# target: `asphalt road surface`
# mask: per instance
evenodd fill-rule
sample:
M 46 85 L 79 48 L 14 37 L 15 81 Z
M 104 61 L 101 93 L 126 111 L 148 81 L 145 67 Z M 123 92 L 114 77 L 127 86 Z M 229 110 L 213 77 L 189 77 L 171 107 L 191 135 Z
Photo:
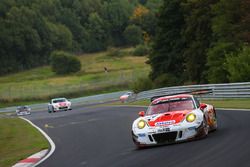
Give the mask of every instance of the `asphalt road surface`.
M 105 107 L 89 106 L 68 111 L 49 114 L 47 111 L 41 112 L 35 112 L 26 117 L 45 131 L 52 139 L 56 145 L 56 149 L 53 155 L 39 166 L 44 167 L 150 167 L 154 166 L 173 167 L 250 167 L 250 111 L 217 111 L 218 123 L 219 128 L 216 132 L 210 133 L 208 137 L 204 139 L 195 141 L 137 150 L 131 139 L 131 128 L 133 120 L 137 118 L 138 111 L 145 110 L 145 108 L 131 107 Z

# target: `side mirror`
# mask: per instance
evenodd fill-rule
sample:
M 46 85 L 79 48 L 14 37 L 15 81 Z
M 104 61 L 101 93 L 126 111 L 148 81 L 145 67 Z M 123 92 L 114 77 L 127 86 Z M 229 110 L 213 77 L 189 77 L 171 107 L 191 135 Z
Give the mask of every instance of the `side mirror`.
M 141 117 L 144 117 L 145 116 L 145 112 L 143 111 L 141 111 L 137 114 Z
M 200 109 L 203 110 L 207 107 L 207 105 L 203 103 L 200 104 Z

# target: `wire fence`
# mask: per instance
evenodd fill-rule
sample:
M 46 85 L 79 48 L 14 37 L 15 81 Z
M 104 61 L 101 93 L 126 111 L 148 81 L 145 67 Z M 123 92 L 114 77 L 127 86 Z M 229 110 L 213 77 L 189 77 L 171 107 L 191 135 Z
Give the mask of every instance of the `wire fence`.
M 115 76 L 107 75 L 101 78 L 91 79 L 91 81 L 82 81 L 78 79 L 72 83 L 60 83 L 60 80 L 56 83 L 38 83 L 30 84 L 34 82 L 32 82 L 25 84 L 25 83 L 5 85 L 0 87 L 0 101 L 12 101 L 18 99 L 30 100 L 35 99 L 47 99 L 54 96 L 83 96 L 108 90 L 109 91 L 116 90 L 119 88 L 128 89 L 130 83 L 143 76 L 146 74 L 142 72 L 138 72 L 120 73 Z
M 212 84 L 198 85 L 180 86 L 172 87 L 168 87 L 141 92 L 136 95 L 132 96 L 130 101 L 134 101 L 138 100 L 149 99 L 154 96 L 158 96 L 163 95 L 178 93 L 191 91 L 207 89 L 211 89 L 212 91 L 211 93 L 207 94 L 200 95 L 200 97 L 210 99 L 217 99 L 238 98 L 250 98 L 250 82 L 246 82 L 242 83 L 238 83 L 220 84 Z M 71 100 L 73 106 L 89 104 L 101 103 L 110 101 L 115 100 L 119 100 L 120 96 L 127 92 L 128 91 L 119 91 L 121 92 L 110 93 L 91 96 L 84 97 L 73 99 Z M 46 111 L 48 103 L 42 103 L 44 104 L 39 104 L 31 105 L 31 108 L 34 110 L 42 109 Z M 0 112 L 6 112 L 15 111 L 16 107 L 10 107 L 8 108 L 4 108 L 0 109 Z
M 70 100 L 72 103 L 72 107 L 74 110 L 74 107 L 84 105 L 92 104 L 103 103 L 111 101 L 118 100 L 120 96 L 127 92 L 128 91 L 121 91 L 119 92 L 110 93 L 104 94 L 96 95 L 84 97 L 76 98 Z M 48 103 L 43 103 L 41 104 L 36 104 L 30 105 L 30 107 L 32 111 L 39 110 L 47 110 L 48 107 Z M 16 110 L 17 106 L 12 106 L 14 107 L 0 108 L 0 113 L 3 112 L 12 112 Z

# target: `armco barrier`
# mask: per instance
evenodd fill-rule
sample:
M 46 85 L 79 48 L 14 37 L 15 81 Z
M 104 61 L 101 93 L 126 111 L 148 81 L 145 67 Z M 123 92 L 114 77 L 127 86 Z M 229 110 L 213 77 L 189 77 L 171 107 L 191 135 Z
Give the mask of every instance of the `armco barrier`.
M 237 83 L 217 84 L 210 84 L 196 85 L 182 86 L 168 87 L 157 89 L 146 91 L 141 92 L 137 94 L 137 96 L 136 100 L 146 99 L 150 99 L 151 97 L 156 96 L 185 92 L 190 91 L 205 89 L 211 89 L 212 93 L 200 95 L 199 96 L 203 98 L 210 99 L 217 99 L 236 98 L 250 98 L 250 82 L 245 82 L 241 83 Z
M 128 91 L 121 91 L 119 92 L 111 93 L 96 95 L 84 97 L 72 99 L 69 100 L 72 102 L 72 106 L 74 107 L 74 106 L 90 104 L 101 103 L 110 101 L 115 100 L 119 100 L 119 97 Z M 44 103 L 40 104 L 28 105 L 30 106 L 32 110 L 47 110 L 48 104 L 49 103 Z M 15 106 L 16 107 L 0 108 L 0 112 L 11 112 L 15 111 L 17 107 Z

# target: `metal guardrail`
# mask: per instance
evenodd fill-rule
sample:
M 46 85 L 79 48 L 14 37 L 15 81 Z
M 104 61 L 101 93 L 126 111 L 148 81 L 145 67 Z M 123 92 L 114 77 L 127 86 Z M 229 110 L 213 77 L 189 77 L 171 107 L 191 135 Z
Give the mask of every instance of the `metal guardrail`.
M 72 107 L 82 105 L 93 104 L 98 103 L 102 103 L 111 101 L 115 100 L 119 100 L 119 97 L 128 91 L 121 91 L 119 92 L 111 93 L 96 95 L 84 97 L 72 99 L 69 100 L 72 102 Z M 44 103 L 40 104 L 28 105 L 30 106 L 32 110 L 47 110 L 48 104 L 49 103 Z M 13 106 L 15 107 L 2 108 L 1 107 L 0 112 L 12 112 L 16 110 L 17 106 Z
M 158 96 L 168 94 L 180 93 L 183 92 L 192 91 L 204 89 L 211 89 L 212 93 L 197 96 L 202 98 L 209 99 L 217 99 L 236 98 L 250 98 L 250 82 L 244 82 L 242 83 L 237 83 L 217 84 L 208 84 L 198 85 L 180 86 L 168 87 L 157 89 L 146 91 L 141 92 L 137 94 L 137 96 L 136 100 L 149 99 L 154 96 Z

